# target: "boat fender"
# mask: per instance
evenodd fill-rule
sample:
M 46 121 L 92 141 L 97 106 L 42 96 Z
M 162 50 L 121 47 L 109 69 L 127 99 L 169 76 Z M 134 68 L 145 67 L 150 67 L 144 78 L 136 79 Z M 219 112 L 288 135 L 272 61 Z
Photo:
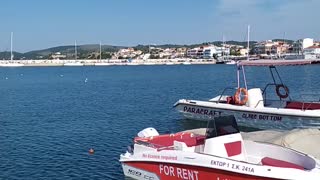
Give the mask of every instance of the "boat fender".
M 278 85 L 276 85 L 276 92 L 278 96 L 282 99 L 287 98 L 289 95 L 289 91 L 288 87 L 282 84 Z M 282 94 L 280 90 L 282 89 L 280 88 L 283 88 L 285 92 L 285 94 Z
M 248 100 L 248 93 L 247 89 L 243 88 L 238 88 L 235 94 L 234 98 L 235 100 L 235 104 L 241 105 L 245 105 Z M 240 98 L 243 97 L 242 99 Z

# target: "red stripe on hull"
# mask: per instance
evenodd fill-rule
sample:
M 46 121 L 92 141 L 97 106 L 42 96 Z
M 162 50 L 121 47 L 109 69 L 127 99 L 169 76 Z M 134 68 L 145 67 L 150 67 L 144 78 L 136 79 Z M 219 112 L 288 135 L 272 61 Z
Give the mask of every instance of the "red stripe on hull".
M 122 162 L 129 166 L 150 172 L 156 174 L 160 179 L 165 180 L 175 180 L 179 179 L 192 180 L 263 180 L 275 180 L 272 178 L 268 178 L 238 173 L 210 168 L 179 164 L 169 163 L 144 162 Z

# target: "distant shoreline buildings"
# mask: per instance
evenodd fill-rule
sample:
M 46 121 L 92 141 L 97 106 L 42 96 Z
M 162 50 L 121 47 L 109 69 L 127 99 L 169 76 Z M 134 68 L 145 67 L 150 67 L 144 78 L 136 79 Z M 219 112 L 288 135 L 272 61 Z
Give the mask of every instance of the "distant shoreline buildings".
M 250 44 L 249 53 L 247 46 L 243 45 L 221 42 L 220 44 L 206 43 L 201 45 L 172 47 L 166 47 L 165 45 L 159 46 L 142 46 L 142 45 L 134 47 L 117 48 L 110 50 L 103 50 L 99 52 L 99 48 L 94 48 L 82 50 L 79 48 L 77 56 L 77 59 L 97 59 L 95 60 L 104 59 L 129 59 L 143 60 L 145 61 L 149 59 L 175 59 L 179 58 L 200 59 L 208 59 L 206 60 L 214 59 L 219 61 L 223 61 L 227 59 L 245 59 L 249 54 L 259 59 L 273 59 L 295 56 L 302 56 L 306 59 L 311 59 L 320 58 L 320 43 L 310 38 L 305 38 L 297 41 L 283 40 L 268 40 L 252 43 Z M 41 60 L 45 59 L 54 60 L 62 60 L 73 59 L 75 56 L 71 46 L 66 51 L 62 48 L 52 48 L 51 52 L 47 55 L 43 53 L 32 58 L 32 60 Z M 23 57 L 17 57 L 16 60 L 24 60 L 29 58 Z M 8 56 L 8 52 L 2 52 L 2 56 Z M 9 58 L 2 57 L 1 59 L 8 60 Z
M 320 58 L 320 43 L 310 38 L 306 38 L 296 41 L 292 41 L 292 43 L 282 40 L 270 40 L 262 41 L 255 43 L 250 46 L 249 53 L 247 47 L 241 45 L 231 44 L 225 44 L 217 45 L 209 44 L 201 45 L 191 48 L 186 47 L 172 48 L 163 48 L 155 46 L 149 46 L 147 51 L 144 51 L 130 47 L 128 48 L 122 48 L 116 52 L 111 53 L 110 59 L 139 59 L 143 60 L 152 59 L 172 59 L 179 58 L 202 59 L 209 59 L 224 60 L 228 58 L 235 59 L 243 59 L 249 54 L 255 56 L 260 59 L 281 58 L 285 56 L 289 57 L 293 55 L 304 55 L 306 59 Z M 61 54 L 60 52 L 55 52 L 57 53 L 51 55 L 48 59 L 66 59 L 66 55 Z

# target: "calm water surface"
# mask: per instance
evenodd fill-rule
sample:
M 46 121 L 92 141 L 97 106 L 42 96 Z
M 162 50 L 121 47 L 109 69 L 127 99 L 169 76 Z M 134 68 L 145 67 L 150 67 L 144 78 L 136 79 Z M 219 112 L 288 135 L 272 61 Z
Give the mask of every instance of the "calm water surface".
M 123 179 L 122 171 L 118 160 L 121 153 L 125 152 L 127 146 L 137 132 L 146 127 L 154 127 L 161 133 L 174 132 L 195 127 L 190 121 L 184 120 L 176 113 L 172 107 L 177 100 L 182 98 L 199 99 L 203 100 L 214 97 L 227 86 L 236 86 L 235 66 L 225 65 L 193 65 L 191 66 L 133 66 L 90 67 L 4 68 L 0 68 L 0 179 Z M 320 94 L 319 65 L 290 67 L 280 67 L 279 71 L 294 97 L 299 97 L 299 91 L 308 94 Z M 270 76 L 267 68 L 246 68 L 249 86 L 263 87 Z M 87 152 L 91 148 L 95 148 L 95 154 L 91 155 Z

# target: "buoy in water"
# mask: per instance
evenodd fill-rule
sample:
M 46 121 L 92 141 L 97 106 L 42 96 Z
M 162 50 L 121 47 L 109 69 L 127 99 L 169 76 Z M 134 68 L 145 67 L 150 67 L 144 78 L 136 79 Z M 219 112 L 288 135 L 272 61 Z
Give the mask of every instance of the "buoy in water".
M 94 149 L 92 148 L 90 148 L 89 151 L 90 154 L 94 154 Z

